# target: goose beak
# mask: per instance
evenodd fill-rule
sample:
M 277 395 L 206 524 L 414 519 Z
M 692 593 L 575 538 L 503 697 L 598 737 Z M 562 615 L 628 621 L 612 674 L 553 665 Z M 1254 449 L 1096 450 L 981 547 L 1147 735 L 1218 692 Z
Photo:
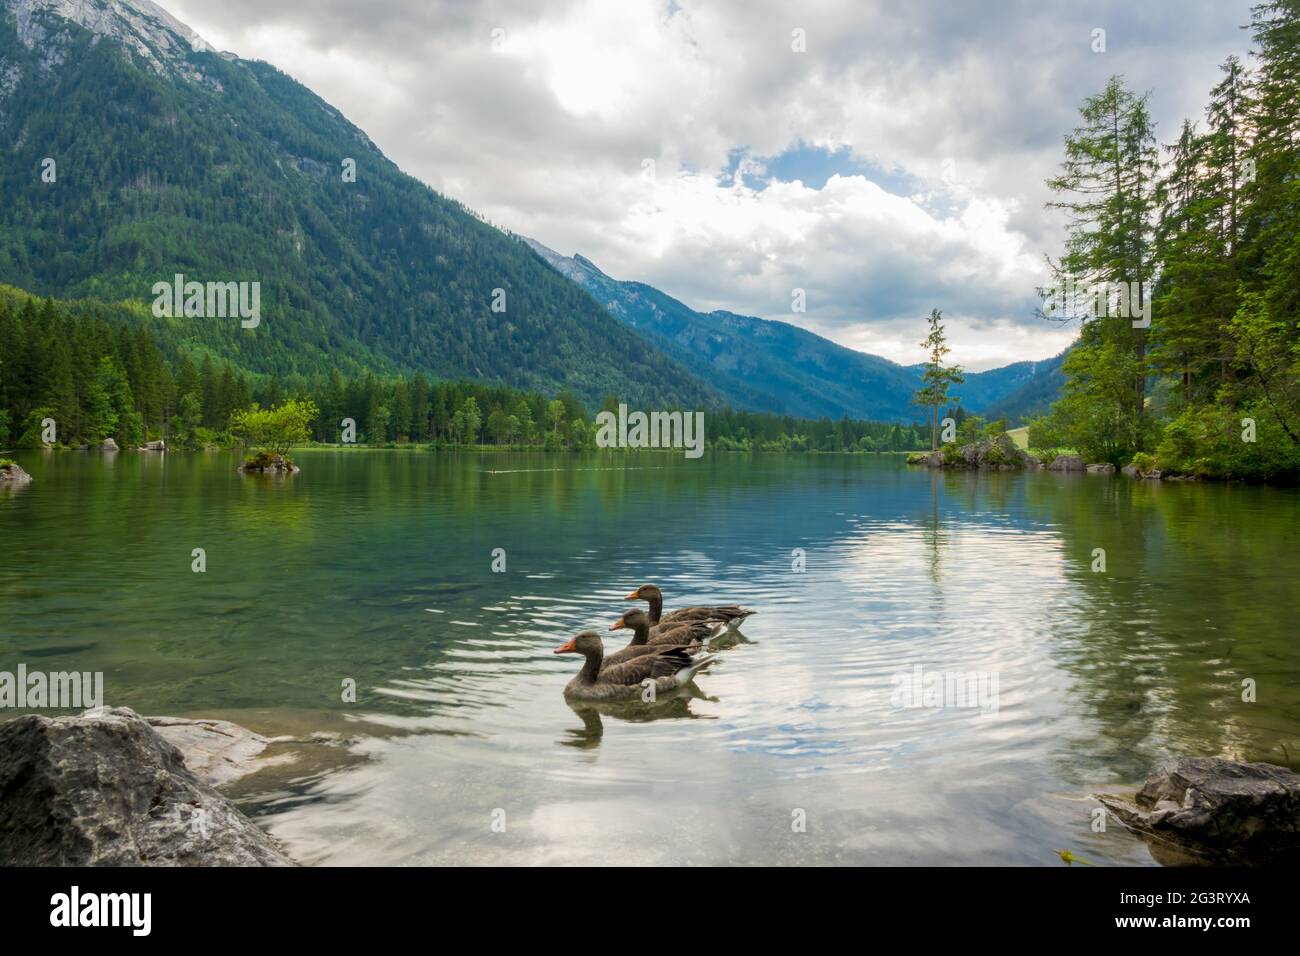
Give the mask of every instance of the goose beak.
M 638 600 L 638 591 L 633 591 L 627 595 L 623 600 L 628 601 Z
M 617 622 L 610 626 L 609 630 L 613 631 L 616 630 L 621 629 L 626 627 L 625 620 L 624 618 L 620 618 Z
M 570 640 L 559 648 L 555 649 L 553 653 L 557 654 L 566 653 L 576 653 L 575 639 Z

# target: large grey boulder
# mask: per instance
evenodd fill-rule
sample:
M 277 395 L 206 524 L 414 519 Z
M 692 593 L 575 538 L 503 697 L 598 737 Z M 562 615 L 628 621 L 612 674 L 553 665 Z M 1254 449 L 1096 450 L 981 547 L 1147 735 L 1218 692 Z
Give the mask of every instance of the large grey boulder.
M 119 449 L 118 445 L 112 437 L 108 437 L 103 440 L 101 447 L 103 451 L 118 451 Z
M 1077 455 L 1058 455 L 1051 463 L 1048 467 L 1048 471 L 1065 472 L 1085 472 L 1087 467 L 1083 458 Z
M 186 767 L 182 753 L 130 708 L 100 708 L 72 717 L 21 716 L 0 724 L 0 859 L 10 865 L 55 866 L 120 865 L 209 866 L 293 866 L 269 836 L 249 820 L 230 801 Z
M 1148 777 L 1142 789 L 1131 799 L 1103 794 L 1097 798 L 1123 823 L 1151 840 L 1153 856 L 1181 849 L 1194 860 L 1206 862 L 1269 863 L 1300 853 L 1300 775 L 1283 767 L 1262 763 L 1242 763 L 1220 758 L 1191 758 L 1180 760 Z
M 31 475 L 15 463 L 8 463 L 10 464 L 0 465 L 0 482 L 11 482 L 15 484 L 25 484 L 32 480 Z

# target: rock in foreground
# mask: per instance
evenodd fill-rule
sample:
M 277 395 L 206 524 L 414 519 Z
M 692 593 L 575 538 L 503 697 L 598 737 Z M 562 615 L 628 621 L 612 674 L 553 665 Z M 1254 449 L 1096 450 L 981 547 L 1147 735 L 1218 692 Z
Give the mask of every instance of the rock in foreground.
M 1197 862 L 1264 864 L 1278 862 L 1300 851 L 1300 774 L 1267 763 L 1241 763 L 1220 758 L 1192 758 L 1181 760 L 1153 774 L 1131 801 L 1110 795 L 1097 797 L 1120 821 L 1151 840 L 1153 856 L 1166 863 L 1172 851 L 1185 851 L 1179 862 L 1187 862 L 1187 855 Z
M 242 814 L 232 803 L 188 769 L 179 750 L 160 736 L 144 718 L 127 708 L 95 709 L 74 717 L 22 716 L 0 724 L 0 857 L 9 865 L 293 866 L 270 837 Z
M 0 482 L 12 482 L 16 484 L 24 484 L 32 480 L 31 475 L 15 463 L 10 462 L 6 464 L 0 465 Z

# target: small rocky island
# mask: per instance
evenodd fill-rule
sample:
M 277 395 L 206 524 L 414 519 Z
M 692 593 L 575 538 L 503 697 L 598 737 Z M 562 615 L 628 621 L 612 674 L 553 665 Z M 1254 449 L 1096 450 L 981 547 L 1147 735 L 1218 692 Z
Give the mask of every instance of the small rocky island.
M 32 480 L 32 476 L 14 462 L 7 459 L 0 459 L 0 483 L 11 483 L 15 485 L 26 484 Z
M 955 443 L 947 443 L 934 452 L 915 452 L 908 455 L 907 464 L 923 464 L 932 468 L 960 470 L 1006 471 L 1036 469 L 1042 466 L 1039 459 L 1020 449 L 1006 433 L 994 437 L 986 438 L 959 446 Z
M 275 475 L 290 475 L 300 473 L 300 468 L 284 455 L 263 452 L 245 460 L 240 466 L 240 471 L 244 473 Z
M 1047 462 L 1020 448 L 1011 437 L 1003 434 L 960 445 L 948 442 L 936 451 L 909 453 L 906 460 L 908 465 L 922 465 L 932 468 L 952 470 L 1007 471 L 1044 469 L 1051 472 L 1115 475 L 1116 466 L 1111 462 L 1087 463 L 1083 457 L 1075 454 L 1055 454 Z M 1161 471 L 1129 463 L 1121 471 L 1125 476 L 1143 479 L 1161 479 Z

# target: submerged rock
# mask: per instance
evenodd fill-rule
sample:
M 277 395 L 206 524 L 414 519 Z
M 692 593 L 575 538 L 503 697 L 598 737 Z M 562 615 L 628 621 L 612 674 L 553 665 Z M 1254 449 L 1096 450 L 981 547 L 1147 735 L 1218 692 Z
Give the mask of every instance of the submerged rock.
M 1065 472 L 1085 472 L 1087 467 L 1082 457 L 1075 455 L 1057 455 L 1048 467 L 1048 471 Z
M 1086 467 L 1087 472 L 1091 474 L 1114 474 L 1116 470 L 1114 464 L 1107 462 L 1099 463 L 1088 464 Z
M 16 484 L 24 484 L 32 480 L 31 475 L 15 463 L 0 465 L 0 482 L 12 482 Z
M 1141 790 L 1132 799 L 1100 794 L 1097 799 L 1123 823 L 1151 841 L 1153 855 L 1164 863 L 1173 853 L 1176 862 L 1243 863 L 1272 863 L 1300 852 L 1300 775 L 1283 767 L 1262 763 L 1242 763 L 1220 758 L 1186 758 L 1149 776 Z
M 187 768 L 211 786 L 220 786 L 261 769 L 265 762 L 256 760 L 269 745 L 285 738 L 269 738 L 236 724 L 224 720 L 150 716 L 144 718 L 163 738 L 181 751 Z
M 236 866 L 293 866 L 272 839 L 186 765 L 182 753 L 140 716 L 128 708 L 98 708 L 74 717 L 19 716 L 0 725 L 0 858 L 10 865 L 79 866 L 95 865 Z

